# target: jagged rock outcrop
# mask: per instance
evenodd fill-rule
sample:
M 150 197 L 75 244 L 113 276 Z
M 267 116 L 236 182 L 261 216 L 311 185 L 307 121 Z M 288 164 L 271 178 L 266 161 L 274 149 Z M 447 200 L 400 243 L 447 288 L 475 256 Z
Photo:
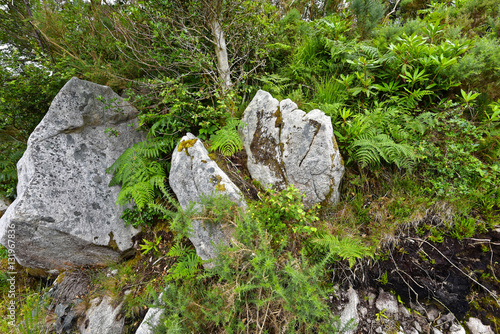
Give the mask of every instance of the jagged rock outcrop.
M 224 194 L 228 196 L 230 200 L 236 203 L 241 207 L 246 207 L 246 204 L 240 191 L 228 177 L 209 156 L 207 151 L 200 140 L 190 133 L 183 137 L 173 152 L 169 180 L 170 186 L 175 193 L 183 210 L 188 208 L 191 202 L 200 203 L 201 196 L 220 195 Z M 226 244 L 229 242 L 231 232 L 229 228 L 224 229 L 222 226 L 215 224 L 205 224 L 195 219 L 192 223 L 193 232 L 190 239 L 196 249 L 197 255 L 203 260 L 214 259 L 217 255 L 217 246 L 221 243 Z M 203 264 L 207 267 L 211 264 Z M 196 205 L 201 208 L 199 204 Z
M 21 265 L 32 268 L 53 269 L 63 269 L 74 266 L 105 264 L 118 259 L 123 252 L 133 247 L 132 237 L 139 232 L 131 226 L 126 226 L 120 218 L 123 209 L 115 204 L 119 190 L 118 186 L 108 187 L 111 177 L 105 171 L 127 148 L 144 139 L 144 135 L 136 131 L 133 126 L 138 111 L 128 104 L 108 87 L 73 78 L 59 91 L 46 115 L 30 136 L 27 149 L 18 164 L 18 197 L 9 207 L 0 221 L 0 243 L 7 244 L 7 228 L 14 226 L 16 246 L 16 258 Z M 115 135 L 108 135 L 105 131 L 110 127 Z M 112 104 L 107 105 L 103 100 Z
M 267 92 L 259 90 L 245 111 L 243 121 L 247 125 L 241 129 L 241 135 L 248 158 L 247 167 L 253 179 L 258 181 L 264 186 L 272 185 L 276 190 L 282 190 L 291 183 L 305 195 L 304 204 L 311 205 L 318 203 L 331 204 L 336 203 L 339 198 L 339 186 L 344 170 L 342 159 L 333 133 L 333 129 L 330 117 L 319 110 L 313 110 L 307 113 L 299 109 L 295 103 L 288 99 L 279 102 Z

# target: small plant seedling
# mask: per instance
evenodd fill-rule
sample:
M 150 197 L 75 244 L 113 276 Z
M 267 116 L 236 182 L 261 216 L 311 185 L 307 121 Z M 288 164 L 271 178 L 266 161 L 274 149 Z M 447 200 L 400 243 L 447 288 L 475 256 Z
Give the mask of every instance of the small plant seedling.
M 142 240 L 146 243 L 141 245 L 140 246 L 142 250 L 142 254 L 144 255 L 148 254 L 153 248 L 157 253 L 159 251 L 157 247 L 161 241 L 162 240 L 161 236 L 156 237 L 155 235 L 155 240 L 153 241 L 149 241 L 145 239 Z
M 388 276 L 387 272 L 384 272 L 378 280 L 380 284 L 385 285 L 388 283 Z
M 384 314 L 386 310 L 384 307 L 384 309 L 377 313 L 376 314 L 376 320 L 378 323 L 381 319 L 382 318 L 388 319 L 388 317 Z

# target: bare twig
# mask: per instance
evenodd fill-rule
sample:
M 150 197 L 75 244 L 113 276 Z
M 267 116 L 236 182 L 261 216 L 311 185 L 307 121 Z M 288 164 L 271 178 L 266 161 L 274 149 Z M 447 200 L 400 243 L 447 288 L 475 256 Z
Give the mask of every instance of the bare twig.
M 398 5 L 400 1 L 401 0 L 397 0 L 395 5 L 391 12 L 390 12 L 386 15 L 385 20 L 388 20 L 391 15 L 395 12 Z

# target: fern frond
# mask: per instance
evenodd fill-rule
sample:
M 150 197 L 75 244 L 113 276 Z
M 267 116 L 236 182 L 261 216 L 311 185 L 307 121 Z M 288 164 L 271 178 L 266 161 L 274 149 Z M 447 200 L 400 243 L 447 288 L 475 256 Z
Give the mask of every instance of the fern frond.
M 339 257 L 343 260 L 348 260 L 351 267 L 355 264 L 356 260 L 366 257 L 370 257 L 373 258 L 373 253 L 369 250 L 371 249 L 360 242 L 360 241 L 355 239 L 345 238 L 340 239 L 336 236 L 328 234 L 326 234 L 317 239 L 313 240 L 313 242 L 326 250 L 327 256 L 328 258 L 332 258 Z
M 124 152 L 106 172 L 113 173 L 113 178 L 110 183 L 110 186 L 121 185 L 121 190 L 118 197 L 117 203 L 124 205 L 131 201 L 135 202 L 139 210 L 142 210 L 145 206 L 154 201 L 157 191 L 163 194 L 168 192 L 165 185 L 166 175 L 165 167 L 158 161 L 162 156 L 166 156 L 171 150 L 173 146 L 173 137 L 167 137 L 165 138 L 153 138 L 146 141 L 138 143 Z
M 392 138 L 399 142 L 407 140 L 410 136 L 410 134 L 402 127 L 398 124 L 399 125 L 394 125 L 390 124 L 387 128 Z
M 363 54 L 374 60 L 380 58 L 379 51 L 376 47 L 371 46 L 363 44 L 360 44 L 359 46 Z
M 394 163 L 400 168 L 408 168 L 412 166 L 416 158 L 416 156 L 411 146 L 406 144 L 396 143 L 390 136 L 380 133 L 372 137 L 365 134 L 351 144 L 351 150 L 354 152 L 353 157 L 359 162 L 362 167 L 371 166 L 376 166 L 380 165 L 382 159 L 389 163 Z
M 241 122 L 235 118 L 231 118 L 227 120 L 227 124 L 210 137 L 212 143 L 210 148 L 214 151 L 218 151 L 226 156 L 230 156 L 243 148 L 243 144 L 241 139 L 238 133 L 237 129 Z

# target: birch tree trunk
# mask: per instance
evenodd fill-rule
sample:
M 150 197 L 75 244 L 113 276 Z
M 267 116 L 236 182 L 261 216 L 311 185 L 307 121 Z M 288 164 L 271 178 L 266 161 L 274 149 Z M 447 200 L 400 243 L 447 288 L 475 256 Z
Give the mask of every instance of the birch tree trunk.
M 228 61 L 228 53 L 224 36 L 224 33 L 217 19 L 215 18 L 211 20 L 210 25 L 214 39 L 215 49 L 217 60 L 217 67 L 220 79 L 222 86 L 224 92 L 230 89 L 232 85 L 230 74 L 231 74 L 230 67 Z

